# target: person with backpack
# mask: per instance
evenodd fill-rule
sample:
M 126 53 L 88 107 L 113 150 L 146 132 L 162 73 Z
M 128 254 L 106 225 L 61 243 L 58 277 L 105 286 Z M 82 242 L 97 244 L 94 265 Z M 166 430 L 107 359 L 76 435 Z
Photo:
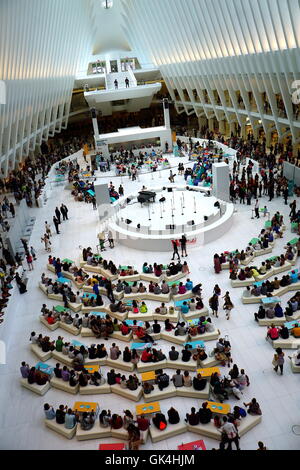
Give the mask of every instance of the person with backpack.
M 221 432 L 226 435 L 228 444 L 227 450 L 232 450 L 232 443 L 234 442 L 237 450 L 240 450 L 239 443 L 239 437 L 237 428 L 234 423 L 230 423 L 225 415 L 223 418 L 223 424 L 220 429 Z

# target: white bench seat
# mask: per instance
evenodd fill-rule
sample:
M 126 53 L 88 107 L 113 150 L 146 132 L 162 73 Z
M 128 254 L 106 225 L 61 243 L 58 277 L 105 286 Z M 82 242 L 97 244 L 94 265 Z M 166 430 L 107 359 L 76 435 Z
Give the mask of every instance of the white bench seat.
M 125 441 L 129 440 L 129 437 L 128 432 L 126 429 L 122 428 L 118 429 L 111 429 L 111 436 L 116 439 L 119 439 Z
M 275 317 L 272 319 L 267 318 L 263 319 L 259 319 L 258 322 L 259 326 L 270 326 L 273 324 L 276 326 L 282 326 L 287 321 L 285 317 L 281 318 L 277 318 Z
M 88 365 L 96 365 L 105 366 L 106 364 L 106 358 L 102 358 L 90 359 L 87 357 L 85 360 L 85 364 Z
M 112 312 L 108 309 L 105 309 L 109 315 L 113 318 L 115 318 L 122 322 L 122 321 L 126 320 L 128 316 L 128 312 L 127 311 L 122 313 L 120 312 Z M 104 311 L 102 307 L 101 306 L 101 311 Z M 95 308 L 92 309 L 95 310 Z
M 137 313 L 129 312 L 127 317 L 129 320 L 146 321 L 152 321 L 154 318 L 154 314 L 150 313 L 151 312 L 141 313 Z M 168 318 L 167 316 L 166 314 L 166 318 Z
M 143 392 L 142 387 L 140 386 L 135 390 L 131 391 L 133 390 L 125 389 L 121 388 L 119 384 L 116 384 L 111 386 L 111 392 L 129 400 L 137 402 L 141 399 Z
M 181 272 L 178 273 L 174 275 L 167 276 L 166 274 L 164 275 L 163 276 L 167 283 L 168 282 L 174 282 L 185 277 L 188 274 Z
M 29 384 L 27 379 L 23 378 L 21 378 L 20 381 L 21 385 L 25 388 L 41 396 L 44 396 L 47 391 L 48 391 L 50 387 L 50 383 L 48 382 L 47 381 L 45 385 L 39 385 L 35 383 L 33 384 Z
M 77 313 L 81 311 L 83 306 L 83 304 L 79 303 L 74 303 L 68 302 L 68 306 L 73 312 Z
M 204 308 L 199 310 L 196 309 L 195 311 L 190 311 L 186 314 L 182 314 L 183 319 L 187 321 L 192 319 L 199 318 L 202 316 L 209 316 L 209 312 L 208 308 L 204 306 Z
M 109 358 L 106 359 L 106 365 L 114 369 L 120 369 L 126 371 L 132 372 L 134 370 L 135 366 L 134 364 L 130 362 L 128 363 L 123 361 L 122 357 L 122 353 L 121 355 L 117 360 L 113 360 Z
M 51 351 L 47 352 L 43 352 L 41 348 L 37 345 L 35 344 L 31 344 L 30 347 L 31 351 L 39 358 L 41 362 L 45 362 L 52 357 L 52 353 Z
M 83 328 L 82 326 L 81 331 L 81 336 L 84 337 L 95 337 L 94 333 L 93 332 L 90 328 Z
M 179 360 L 173 361 L 167 358 L 167 363 L 166 368 L 171 369 L 175 369 L 175 370 L 179 369 L 181 370 L 196 371 L 198 366 L 197 363 L 198 362 L 191 359 L 190 360 L 189 362 L 182 362 L 184 361 L 177 359 Z
M 216 339 L 218 339 L 220 332 L 218 329 L 213 330 L 215 331 L 210 332 L 206 332 L 203 334 L 199 334 L 195 336 L 190 337 L 191 341 L 196 341 L 200 340 L 204 341 L 208 341 Z
M 154 443 L 185 433 L 187 430 L 187 426 L 185 422 L 181 421 L 177 424 L 168 424 L 166 428 L 167 429 L 161 430 L 157 429 L 154 425 L 151 425 L 150 430 L 150 434 L 152 442 Z
M 292 357 L 291 362 L 291 369 L 293 373 L 300 373 L 300 365 L 296 366 L 298 365 L 295 365 L 295 361 L 294 357 Z
M 209 381 L 207 381 L 206 387 L 202 390 L 201 391 L 195 390 L 193 386 L 189 387 L 184 387 L 177 388 L 177 396 L 200 399 L 208 399 L 209 397 Z
M 40 318 L 40 322 L 49 329 L 49 330 L 54 331 L 61 326 L 59 321 L 55 321 L 57 322 L 53 324 L 52 325 L 47 322 L 46 318 L 42 315 L 40 315 L 39 318 Z
M 110 437 L 111 437 L 111 428 L 109 427 L 105 428 L 101 427 L 99 422 L 99 418 L 97 418 L 94 425 L 92 429 L 85 431 L 87 430 L 82 430 L 80 426 L 80 423 L 78 423 L 76 433 L 76 439 L 80 441 L 86 440 L 99 439 Z
M 125 335 L 123 335 L 121 331 L 114 331 L 109 337 L 120 341 L 129 342 L 132 340 L 132 333 L 130 330 L 129 334 Z
M 204 360 L 198 362 L 200 362 L 200 367 L 203 368 L 208 368 L 213 367 L 219 365 L 220 365 L 220 361 L 217 360 L 213 357 L 208 357 Z
M 81 328 L 76 328 L 78 327 L 73 326 L 73 324 L 67 324 L 63 322 L 60 322 L 60 328 L 61 328 L 71 334 L 75 336 L 79 335 L 81 331 Z
M 69 382 L 67 382 L 54 376 L 53 376 L 50 381 L 51 386 L 60 390 L 62 390 L 68 393 L 75 394 L 77 394 L 79 390 L 79 385 L 77 384 L 76 386 L 72 387 L 69 385 Z
M 162 315 L 163 314 L 153 312 L 153 320 L 164 321 L 168 318 L 170 322 L 174 322 L 177 323 L 179 318 L 179 311 L 174 309 L 174 314 L 166 313 L 168 314 Z
M 62 352 L 58 352 L 54 350 L 52 353 L 52 358 L 70 367 L 73 367 L 73 359 L 69 358 L 68 355 L 64 355 Z
M 211 423 L 205 424 L 199 424 L 195 426 L 187 425 L 188 431 L 218 440 L 221 440 L 221 433 L 214 425 L 213 421 L 209 422 Z M 255 426 L 261 422 L 262 416 L 254 416 L 247 414 L 247 416 L 241 419 L 241 423 L 238 428 L 239 436 L 241 437 L 249 431 Z
M 171 381 L 167 388 L 165 388 L 161 391 L 160 389 L 159 391 L 158 385 L 154 385 L 154 390 L 149 394 L 147 394 L 143 393 L 143 397 L 145 402 L 148 403 L 158 401 L 176 396 L 176 388 Z
M 245 287 L 250 286 L 256 281 L 254 277 L 252 277 L 242 281 L 238 279 L 234 280 L 231 280 L 231 286 L 234 287 Z
M 80 386 L 79 389 L 79 394 L 82 395 L 89 395 L 102 394 L 106 394 L 111 393 L 111 387 L 109 384 L 105 383 L 105 384 L 97 386 L 93 385 L 88 385 L 84 387 Z
M 183 294 L 177 294 L 172 297 L 174 302 L 183 300 L 190 299 L 196 296 L 192 293 L 192 290 L 190 290 Z
M 158 283 L 158 284 L 162 281 L 163 277 L 163 275 L 157 277 L 152 273 L 146 274 L 148 273 L 141 273 L 140 276 L 140 280 L 146 281 L 148 282 L 152 281 L 154 283 Z
M 166 368 L 167 364 L 167 361 L 165 360 L 162 361 L 145 363 L 141 361 L 138 362 L 137 367 L 137 371 L 140 373 L 152 371 Z
M 286 349 L 298 349 L 300 346 L 300 338 L 296 338 L 292 336 L 291 335 L 288 339 L 284 339 L 280 338 L 276 340 L 272 341 L 273 348 L 275 349 L 279 347 L 279 348 Z
M 58 424 L 55 419 L 51 420 L 44 419 L 46 420 L 44 420 L 46 427 L 47 427 L 52 430 L 68 439 L 72 439 L 76 433 L 77 425 L 77 424 L 71 429 L 67 429 L 64 424 Z
M 175 336 L 174 331 L 176 330 L 171 330 L 173 331 L 165 331 L 161 332 L 161 338 L 165 340 L 173 343 L 182 345 L 183 344 L 187 342 L 188 340 L 189 335 L 188 334 L 181 336 Z

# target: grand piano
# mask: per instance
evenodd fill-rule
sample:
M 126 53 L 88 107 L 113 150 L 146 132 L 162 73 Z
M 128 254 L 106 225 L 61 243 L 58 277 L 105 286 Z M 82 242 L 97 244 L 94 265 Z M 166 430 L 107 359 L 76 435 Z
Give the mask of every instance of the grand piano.
M 152 202 L 155 202 L 156 193 L 152 191 L 141 191 L 140 190 L 139 195 L 137 198 L 138 202 L 139 202 L 142 204 L 146 202 L 151 202 L 152 199 Z

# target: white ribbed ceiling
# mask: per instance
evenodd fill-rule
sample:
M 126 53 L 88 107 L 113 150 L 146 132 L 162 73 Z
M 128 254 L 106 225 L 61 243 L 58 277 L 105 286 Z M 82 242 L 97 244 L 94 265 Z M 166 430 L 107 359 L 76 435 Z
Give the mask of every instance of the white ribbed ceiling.
M 151 54 L 150 59 L 154 61 L 159 65 L 226 57 L 230 56 L 254 54 L 299 47 L 300 39 L 300 9 L 298 0 L 148 0 L 122 0 L 128 19 L 126 27 L 133 46 L 140 49 L 146 48 Z

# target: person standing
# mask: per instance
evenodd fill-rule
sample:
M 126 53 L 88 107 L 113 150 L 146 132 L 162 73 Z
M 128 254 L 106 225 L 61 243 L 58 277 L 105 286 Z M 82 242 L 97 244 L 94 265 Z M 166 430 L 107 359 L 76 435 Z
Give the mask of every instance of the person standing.
M 63 217 L 63 221 L 68 220 L 68 216 L 67 215 L 68 210 L 66 206 L 63 205 L 65 204 L 61 204 L 60 211 Z
M 9 204 L 9 208 L 10 212 L 11 213 L 13 218 L 15 217 L 15 211 L 13 203 L 12 202 Z
M 94 197 L 92 198 L 93 210 L 96 210 L 97 208 L 96 198 Z
M 118 81 L 116 78 L 114 82 L 115 88 L 116 89 L 118 89 Z
M 126 88 L 129 88 L 129 82 L 130 84 L 128 77 L 126 77 L 125 82 Z
M 56 217 L 58 221 L 58 224 L 61 224 L 61 214 L 59 209 L 57 208 L 59 207 L 56 207 L 55 212 Z
M 289 215 L 289 217 L 294 218 L 296 215 L 296 200 L 294 200 L 290 205 L 290 210 L 291 208 Z
M 33 266 L 33 259 L 30 253 L 28 252 L 27 251 L 26 258 L 26 262 L 27 260 L 28 267 L 30 271 L 34 269 Z
M 106 250 L 104 246 L 105 240 L 105 233 L 103 231 L 98 234 L 99 244 L 100 242 L 100 248 L 101 252 Z
M 51 252 L 51 246 L 50 248 L 51 243 L 48 235 L 45 233 L 43 237 L 42 236 L 41 241 L 44 242 L 45 248 L 45 249 L 47 252 Z
M 34 260 L 38 259 L 36 257 L 36 251 L 31 245 L 30 250 L 30 252 L 33 258 L 33 260 Z
M 259 213 L 259 204 L 258 199 L 256 199 L 255 206 L 254 205 L 255 212 L 255 216 L 256 218 L 260 218 Z
M 170 170 L 170 174 L 169 179 L 170 183 L 174 183 L 174 177 L 177 176 L 172 173 L 172 170 Z
M 172 240 L 173 251 L 173 255 L 172 260 L 176 259 L 175 258 L 175 255 L 177 255 L 177 256 L 180 261 L 180 256 L 178 250 L 177 242 L 176 240 Z
M 287 200 L 289 195 L 289 191 L 287 185 L 283 191 L 283 195 L 285 203 L 286 206 L 287 204 Z
M 59 228 L 59 223 L 58 219 L 54 216 L 53 217 L 53 222 L 55 226 L 56 232 L 58 234 L 60 233 Z
M 51 228 L 47 221 L 45 221 L 45 230 L 48 237 L 51 237 L 52 235 Z
M 110 248 L 114 248 L 114 242 L 113 235 L 111 230 L 109 230 L 108 235 L 108 239 Z
M 230 298 L 229 293 L 228 291 L 227 291 L 224 297 L 224 302 L 223 309 L 225 310 L 226 314 L 226 319 L 229 320 L 230 318 L 230 313 L 234 306 Z
M 187 254 L 186 248 L 187 240 L 185 234 L 183 234 L 180 240 L 180 241 L 182 256 L 182 257 L 186 256 L 185 257 L 189 256 Z
M 272 364 L 275 366 L 274 369 L 275 372 L 277 372 L 279 366 L 281 373 L 282 376 L 283 374 L 283 365 L 285 360 L 284 359 L 284 353 L 281 348 L 276 348 L 276 352 L 274 355 Z
M 122 196 L 124 196 L 124 189 L 122 185 L 123 184 L 120 184 L 119 188 L 118 192 L 119 191 L 120 198 Z

